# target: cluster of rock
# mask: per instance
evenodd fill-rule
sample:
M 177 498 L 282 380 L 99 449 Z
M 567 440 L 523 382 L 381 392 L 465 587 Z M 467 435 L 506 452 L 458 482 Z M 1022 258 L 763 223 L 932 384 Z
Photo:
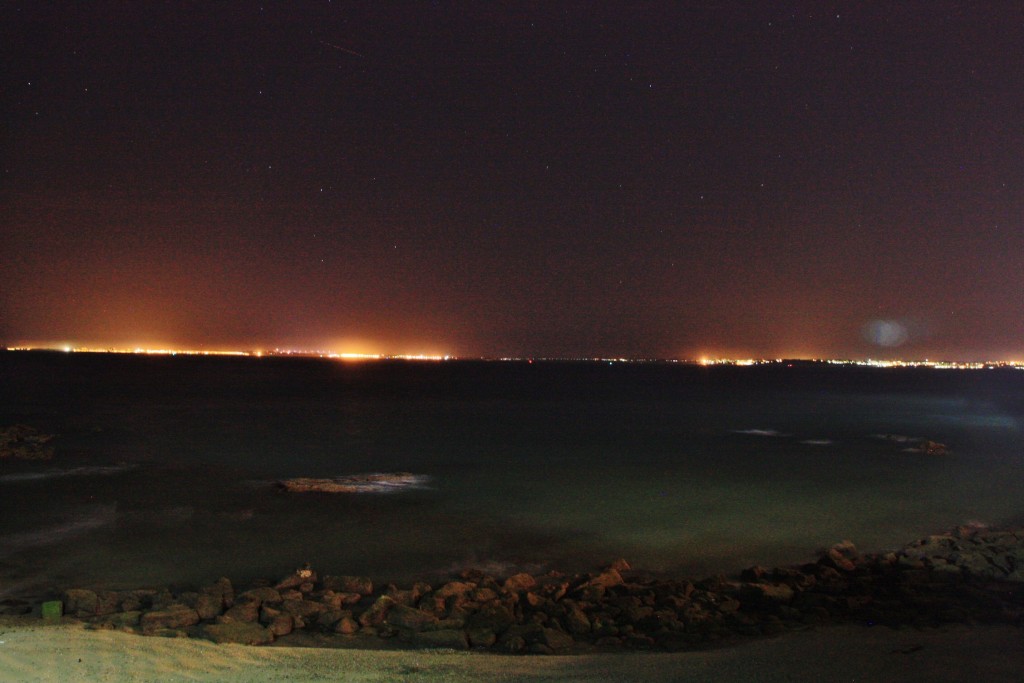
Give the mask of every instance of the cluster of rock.
M 897 444 L 904 445 L 904 452 L 917 453 L 928 455 L 943 456 L 952 454 L 952 450 L 945 444 L 925 438 L 904 436 L 895 434 L 881 434 L 876 436 L 884 440 Z
M 569 576 L 554 571 L 540 576 L 520 573 L 501 580 L 473 569 L 437 587 L 418 582 L 405 589 L 390 585 L 376 592 L 369 577 L 323 576 L 306 567 L 275 584 L 260 582 L 238 592 L 225 577 L 200 590 L 174 593 L 167 590 L 116 591 L 67 590 L 64 595 L 64 613 L 89 621 L 97 628 L 118 628 L 147 635 L 200 637 L 214 641 L 252 644 L 287 643 L 300 633 L 315 634 L 322 639 L 347 639 L 356 646 L 390 639 L 390 645 L 542 654 L 617 649 L 686 650 L 731 637 L 771 635 L 837 620 L 920 626 L 976 620 L 1024 624 L 1024 530 L 993 532 L 963 529 L 947 535 L 929 537 L 894 553 L 862 555 L 848 541 L 823 551 L 818 562 L 788 568 L 748 568 L 735 581 L 719 576 L 696 582 L 650 577 L 633 571 L 621 560 L 599 572 Z
M 52 459 L 54 452 L 49 442 L 55 437 L 51 434 L 47 434 L 36 428 L 26 425 L 19 424 L 0 429 L 0 459 L 7 458 L 13 458 L 35 460 L 41 460 Z
M 921 453 L 927 455 L 937 455 L 939 456 L 952 454 L 950 448 L 944 444 L 934 441 L 922 439 L 917 446 L 911 449 L 912 451 Z

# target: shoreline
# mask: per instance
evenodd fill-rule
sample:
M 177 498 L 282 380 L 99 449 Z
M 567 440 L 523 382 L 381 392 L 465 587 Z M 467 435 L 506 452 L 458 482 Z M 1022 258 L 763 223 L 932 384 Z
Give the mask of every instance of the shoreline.
M 263 580 L 238 588 L 227 578 L 193 589 L 158 588 L 118 591 L 65 587 L 50 594 L 60 600 L 4 599 L 0 613 L 42 616 L 91 630 L 123 632 L 133 637 L 156 636 L 275 647 L 383 651 L 446 649 L 506 654 L 581 655 L 635 651 L 695 652 L 734 646 L 784 634 L 852 624 L 923 628 L 979 623 L 1024 628 L 1024 528 L 996 529 L 961 527 L 949 533 L 926 537 L 889 553 L 861 554 L 848 540 L 822 551 L 817 562 L 785 567 L 749 567 L 730 579 L 722 574 L 696 581 L 652 575 L 632 570 L 624 559 L 593 573 L 495 576 L 471 569 L 438 585 L 374 586 L 369 577 L 320 575 L 304 567 L 276 582 Z

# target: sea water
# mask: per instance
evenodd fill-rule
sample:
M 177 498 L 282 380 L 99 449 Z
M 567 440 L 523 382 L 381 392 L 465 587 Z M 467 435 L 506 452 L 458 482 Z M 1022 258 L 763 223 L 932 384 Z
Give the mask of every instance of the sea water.
M 582 362 L 346 362 L 305 358 L 213 358 L 0 352 L 0 427 L 23 422 L 57 435 L 52 461 L 0 461 L 0 594 L 51 584 L 125 587 L 281 576 L 307 561 L 322 572 L 400 581 L 437 577 L 472 566 L 495 572 L 589 569 L 621 556 L 649 571 L 701 576 L 748 566 L 808 561 L 816 549 L 848 538 L 864 549 L 881 550 L 960 524 L 1014 524 L 1024 517 L 1024 372 L 1012 370 L 887 369 L 803 364 L 744 367 Z M 411 473 L 396 486 L 333 494 L 283 492 L 274 482 L 293 477 L 336 478 L 370 473 Z M 939 456 L 912 451 L 917 438 L 945 443 L 952 452 Z

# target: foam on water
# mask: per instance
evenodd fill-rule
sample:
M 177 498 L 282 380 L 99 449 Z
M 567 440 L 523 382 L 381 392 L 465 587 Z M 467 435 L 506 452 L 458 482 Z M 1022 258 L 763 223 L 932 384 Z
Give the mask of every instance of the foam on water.
M 114 505 L 96 505 L 70 511 L 66 521 L 39 529 L 11 534 L 0 538 L 0 557 L 8 556 L 23 550 L 36 547 L 56 545 L 100 528 L 114 523 L 116 519 L 116 509 Z
M 86 466 L 64 469 L 52 469 L 41 471 L 16 473 L 0 476 L 0 483 L 12 483 L 44 480 L 69 477 L 109 476 L 119 474 L 134 469 L 136 465 L 118 465 L 116 466 Z

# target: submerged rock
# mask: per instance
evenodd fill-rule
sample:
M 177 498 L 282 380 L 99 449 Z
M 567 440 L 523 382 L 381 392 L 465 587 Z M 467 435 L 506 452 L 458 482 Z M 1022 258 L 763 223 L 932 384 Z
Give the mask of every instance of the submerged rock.
M 47 460 L 53 457 L 54 452 L 52 447 L 49 443 L 55 435 L 47 434 L 36 428 L 26 425 L 18 424 L 4 428 L 0 428 L 0 459 L 7 458 L 13 458 L 33 460 Z
M 358 493 L 383 493 L 424 486 L 428 480 L 427 476 L 404 472 L 396 473 L 375 473 L 351 475 L 334 478 L 309 478 L 305 477 L 286 479 L 278 481 L 278 486 L 288 492 Z
M 928 455 L 949 455 L 952 451 L 944 444 L 929 440 L 924 440 L 913 450 Z

